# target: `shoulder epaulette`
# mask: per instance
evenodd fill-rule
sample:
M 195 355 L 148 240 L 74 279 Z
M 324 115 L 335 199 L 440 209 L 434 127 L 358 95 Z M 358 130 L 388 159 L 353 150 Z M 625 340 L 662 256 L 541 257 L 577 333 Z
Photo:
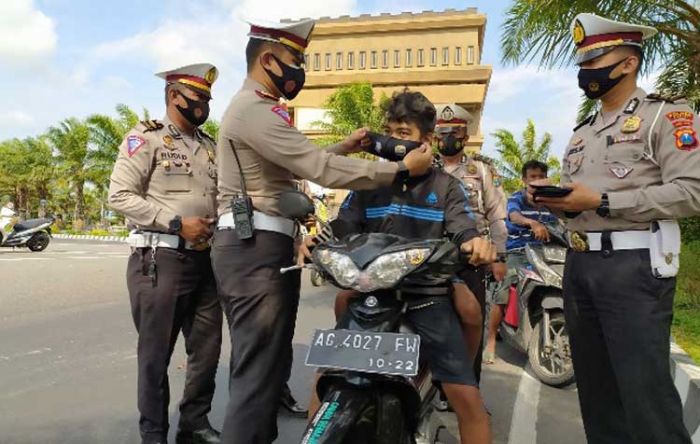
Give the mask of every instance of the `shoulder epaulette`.
M 646 99 L 650 101 L 654 101 L 657 102 L 661 101 L 669 103 L 675 103 L 685 98 L 685 97 L 681 95 L 675 96 L 667 96 L 656 93 L 646 95 Z
M 481 162 L 485 164 L 490 166 L 493 164 L 493 160 L 488 157 L 485 156 L 480 154 L 473 154 L 472 157 L 473 159 Z
M 140 122 L 140 124 L 144 126 L 146 128 L 142 132 L 157 131 L 161 129 L 164 128 L 164 124 L 157 120 L 145 120 Z
M 590 123 L 594 116 L 595 115 L 590 115 L 587 117 L 576 126 L 573 130 L 574 132 L 576 131 L 585 125 L 589 123 Z
M 200 129 L 198 130 L 202 137 L 203 137 L 209 140 L 215 144 L 216 142 L 214 138 L 204 131 Z
M 279 97 L 277 97 L 272 94 L 262 90 L 255 90 L 255 93 L 261 98 L 277 102 L 279 102 Z

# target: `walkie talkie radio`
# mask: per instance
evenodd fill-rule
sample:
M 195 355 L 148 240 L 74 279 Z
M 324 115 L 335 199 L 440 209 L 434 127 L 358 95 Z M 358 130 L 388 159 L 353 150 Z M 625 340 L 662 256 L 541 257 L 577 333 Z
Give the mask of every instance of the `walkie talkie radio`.
M 233 151 L 239 169 L 241 184 L 241 193 L 232 198 L 231 206 L 234 223 L 234 230 L 240 240 L 252 239 L 254 236 L 253 213 L 253 207 L 252 200 L 247 192 L 243 170 L 233 141 L 229 139 L 229 142 Z

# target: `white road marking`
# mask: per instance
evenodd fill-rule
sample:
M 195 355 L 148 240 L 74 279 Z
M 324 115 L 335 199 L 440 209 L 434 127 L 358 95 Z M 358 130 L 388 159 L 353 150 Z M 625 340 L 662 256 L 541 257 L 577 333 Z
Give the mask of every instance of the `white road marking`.
M 52 260 L 55 258 L 37 257 L 24 257 L 20 258 L 0 258 L 0 261 L 8 261 L 6 262 L 15 261 L 19 261 L 38 260 L 42 260 L 46 261 L 48 260 Z
M 528 363 L 524 369 L 520 382 L 514 407 L 512 420 L 508 440 L 508 444 L 537 444 L 537 432 L 536 428 L 538 416 L 538 408 L 540 393 L 541 383 L 530 375 L 528 371 L 530 367 Z

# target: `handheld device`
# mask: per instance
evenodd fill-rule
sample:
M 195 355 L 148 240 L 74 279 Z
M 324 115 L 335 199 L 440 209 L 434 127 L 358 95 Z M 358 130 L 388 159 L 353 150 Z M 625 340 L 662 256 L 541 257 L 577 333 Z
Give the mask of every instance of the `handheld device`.
M 535 189 L 533 196 L 535 200 L 539 197 L 552 198 L 559 198 L 564 197 L 570 194 L 573 190 L 569 188 L 563 188 L 558 186 L 548 185 L 529 185 Z

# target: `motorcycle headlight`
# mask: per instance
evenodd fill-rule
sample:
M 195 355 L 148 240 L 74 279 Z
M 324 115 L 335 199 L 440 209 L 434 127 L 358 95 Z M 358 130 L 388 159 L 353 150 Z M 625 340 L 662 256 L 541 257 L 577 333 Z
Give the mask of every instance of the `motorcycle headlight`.
M 544 246 L 542 250 L 544 258 L 546 262 L 561 263 L 561 264 L 565 263 L 566 255 L 566 249 L 560 247 Z
M 388 254 L 380 256 L 376 259 L 364 270 L 360 274 L 358 290 L 363 292 L 367 292 L 384 288 L 392 288 L 407 274 L 419 267 L 429 257 L 430 249 L 412 249 Z
M 562 288 L 562 276 L 555 272 L 531 246 L 526 244 L 526 255 L 529 261 L 534 267 L 546 284 L 560 288 Z
M 354 288 L 360 275 L 360 271 L 351 259 L 346 255 L 329 250 L 325 249 L 317 251 L 316 262 L 326 270 L 337 282 L 341 286 Z

